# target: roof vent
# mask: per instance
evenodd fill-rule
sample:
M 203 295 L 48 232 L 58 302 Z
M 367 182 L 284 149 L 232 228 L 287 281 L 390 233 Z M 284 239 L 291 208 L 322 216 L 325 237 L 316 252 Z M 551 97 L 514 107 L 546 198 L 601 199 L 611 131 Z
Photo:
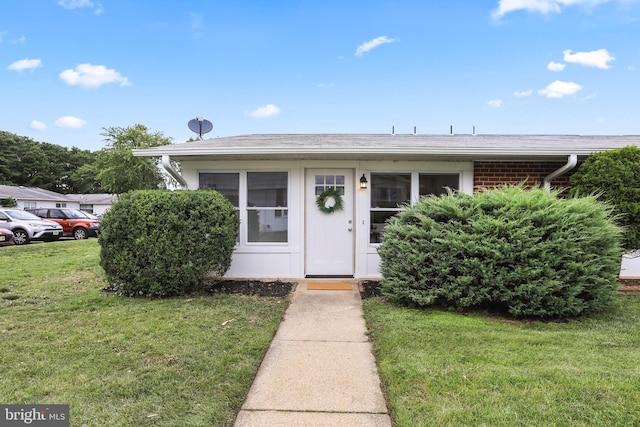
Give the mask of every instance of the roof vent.
M 413 135 L 417 135 L 417 128 L 415 125 L 413 128 Z
M 451 124 L 450 129 L 450 134 L 448 135 L 452 136 L 454 135 L 453 131 L 453 127 Z
M 395 135 L 395 126 L 392 126 L 391 135 Z

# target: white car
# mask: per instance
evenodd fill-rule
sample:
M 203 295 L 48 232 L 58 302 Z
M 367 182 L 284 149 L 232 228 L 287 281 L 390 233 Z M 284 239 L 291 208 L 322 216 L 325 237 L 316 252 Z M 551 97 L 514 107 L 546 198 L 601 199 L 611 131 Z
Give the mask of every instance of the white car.
M 42 219 L 35 215 L 28 212 L 16 209 L 10 209 L 2 208 L 0 211 L 0 227 L 8 229 L 12 231 L 14 235 L 14 243 L 17 245 L 26 244 L 32 241 L 40 240 L 41 241 L 51 241 L 58 240 L 63 234 L 62 226 L 54 222 Z

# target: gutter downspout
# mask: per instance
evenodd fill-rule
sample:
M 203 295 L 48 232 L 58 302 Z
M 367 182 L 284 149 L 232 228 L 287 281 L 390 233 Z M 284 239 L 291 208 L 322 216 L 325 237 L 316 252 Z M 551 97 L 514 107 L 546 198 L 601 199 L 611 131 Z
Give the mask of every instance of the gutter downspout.
M 551 191 L 551 181 L 557 177 L 563 174 L 572 169 L 576 166 L 577 162 L 577 156 L 578 155 L 574 154 L 569 155 L 569 156 L 566 164 L 557 170 L 553 172 L 543 179 L 544 187 L 547 191 Z
M 180 184 L 182 190 L 188 190 L 188 185 L 184 178 L 180 175 L 178 171 L 175 170 L 171 164 L 169 155 L 162 155 L 162 165 L 165 170 Z

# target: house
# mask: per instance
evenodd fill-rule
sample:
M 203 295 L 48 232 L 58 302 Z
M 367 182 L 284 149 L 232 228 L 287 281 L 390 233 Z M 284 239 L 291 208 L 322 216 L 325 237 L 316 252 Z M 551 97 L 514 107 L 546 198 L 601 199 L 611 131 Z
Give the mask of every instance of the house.
M 15 199 L 20 209 L 37 208 L 64 208 L 79 209 L 97 215 L 103 214 L 117 197 L 116 195 L 108 194 L 72 194 L 66 195 L 35 187 L 14 186 L 0 185 L 0 200 L 10 196 Z
M 96 215 L 103 215 L 111 206 L 113 202 L 117 199 L 117 195 L 113 194 L 74 194 L 68 196 L 78 201 L 80 210 Z
M 239 212 L 241 227 L 231 267 L 225 276 L 232 278 L 281 278 L 332 277 L 379 278 L 379 248 L 386 219 L 402 210 L 404 204 L 414 202 L 422 195 L 443 193 L 446 186 L 468 194 L 503 184 L 527 181 L 527 185 L 543 185 L 548 188 L 567 186 L 569 176 L 577 164 L 592 153 L 631 145 L 640 146 L 640 136 L 502 135 L 420 135 L 415 133 L 382 135 L 354 134 L 287 134 L 234 136 L 135 150 L 134 155 L 144 157 L 161 157 L 163 166 L 186 189 L 215 189 L 227 197 Z M 338 200 L 325 190 L 332 188 L 339 192 Z M 180 163 L 180 173 L 171 166 L 174 161 Z M 342 210 L 333 209 L 337 201 Z
M 35 207 L 48 208 L 66 208 L 79 209 L 79 203 L 66 195 L 35 187 L 14 186 L 0 185 L 0 200 L 10 196 L 15 199 L 20 209 L 37 208 Z

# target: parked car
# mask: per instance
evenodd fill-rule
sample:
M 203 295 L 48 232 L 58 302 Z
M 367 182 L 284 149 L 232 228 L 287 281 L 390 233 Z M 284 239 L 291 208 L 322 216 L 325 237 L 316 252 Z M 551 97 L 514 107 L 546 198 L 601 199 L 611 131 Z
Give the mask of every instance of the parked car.
M 77 240 L 86 239 L 90 237 L 97 237 L 100 229 L 100 225 L 98 220 L 88 218 L 80 211 L 75 209 L 57 208 L 34 208 L 26 210 L 41 218 L 56 222 L 63 227 L 63 236 L 70 236 Z
M 11 230 L 14 236 L 14 243 L 18 245 L 29 243 L 31 241 L 52 241 L 57 240 L 62 236 L 63 232 L 62 227 L 55 222 L 44 220 L 33 214 L 22 210 L 3 208 L 0 211 L 0 227 Z
M 14 236 L 12 231 L 8 229 L 4 228 L 0 228 L 0 246 L 6 246 L 13 245 L 14 243 Z
M 89 213 L 85 211 L 80 210 L 79 212 L 80 212 L 85 216 L 90 219 L 94 219 L 95 220 L 100 221 L 102 218 L 91 213 Z

